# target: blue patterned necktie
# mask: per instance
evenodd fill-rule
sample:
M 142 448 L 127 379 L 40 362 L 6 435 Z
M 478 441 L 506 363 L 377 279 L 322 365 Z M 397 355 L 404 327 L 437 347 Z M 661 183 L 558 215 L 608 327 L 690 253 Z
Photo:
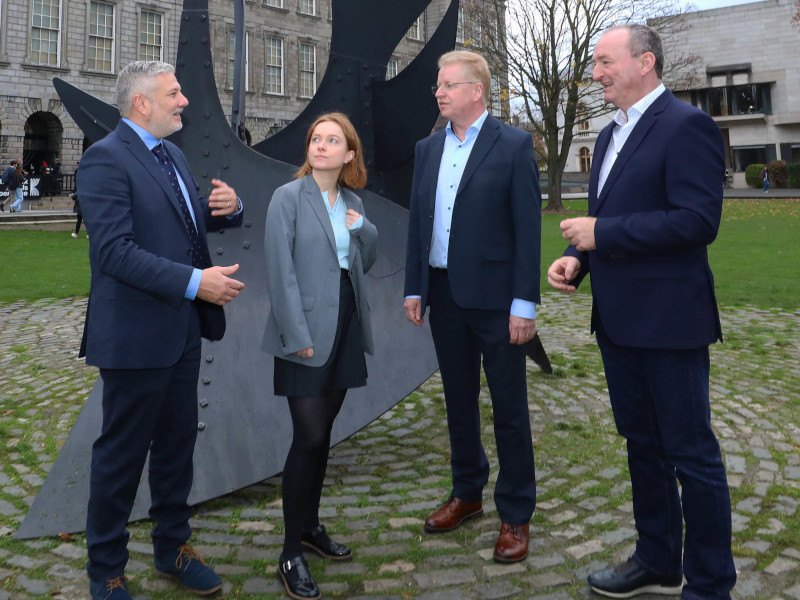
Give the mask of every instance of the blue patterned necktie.
M 171 159 L 166 152 L 162 144 L 158 144 L 152 150 L 171 185 L 176 198 L 187 230 L 191 240 L 191 249 L 192 265 L 197 268 L 204 268 L 209 260 L 208 250 L 203 244 L 199 235 L 186 201 L 180 186 L 175 168 Z

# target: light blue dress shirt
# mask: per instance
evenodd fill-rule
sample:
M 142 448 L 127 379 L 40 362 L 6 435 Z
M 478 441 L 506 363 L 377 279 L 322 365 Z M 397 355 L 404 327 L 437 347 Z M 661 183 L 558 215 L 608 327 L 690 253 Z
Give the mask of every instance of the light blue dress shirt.
M 122 119 L 140 138 L 151 152 L 154 147 L 162 142 L 161 140 L 155 137 L 148 131 L 127 118 L 123 117 Z M 193 272 L 184 295 L 187 300 L 195 300 L 202 276 L 202 270 L 194 268 Z M 196 227 L 196 219 L 188 191 L 185 183 L 182 178 L 178 169 L 176 168 L 176 175 L 188 209 L 193 221 Z M 237 212 L 229 216 L 229 218 L 235 217 L 244 209 L 241 200 L 237 198 L 239 205 Z M 158 166 L 158 160 L 153 154 L 153 159 Z
M 452 129 L 452 123 L 448 122 L 445 131 L 445 139 L 442 157 L 440 162 L 435 202 L 433 230 L 429 258 L 429 263 L 431 267 L 447 269 L 449 241 L 453 210 L 459 186 L 468 160 L 477 138 L 488 116 L 486 109 L 467 130 L 463 141 L 459 139 Z M 515 298 L 510 308 L 510 315 L 532 319 L 536 319 L 536 305 L 532 302 Z
M 362 215 L 352 226 L 347 227 L 346 222 L 346 206 L 339 192 L 333 206 L 330 205 L 328 191 L 322 191 L 321 196 L 328 214 L 333 230 L 336 243 L 338 261 L 341 269 L 349 270 L 349 259 L 350 237 L 349 231 L 353 231 L 359 229 L 362 225 L 364 219 Z

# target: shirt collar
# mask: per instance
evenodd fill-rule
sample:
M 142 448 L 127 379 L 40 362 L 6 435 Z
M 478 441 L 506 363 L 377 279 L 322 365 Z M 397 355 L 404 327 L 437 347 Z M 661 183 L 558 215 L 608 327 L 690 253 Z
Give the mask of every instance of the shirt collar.
M 140 138 L 144 142 L 148 149 L 152 151 L 155 146 L 161 143 L 161 140 L 152 135 L 150 132 L 127 118 L 123 117 L 122 121 L 126 123 Z
M 649 93 L 629 108 L 627 112 L 619 108 L 614 116 L 614 120 L 618 126 L 623 126 L 632 120 L 638 120 L 647 109 L 666 89 L 663 83 Z
M 470 135 L 479 133 L 485 121 L 488 117 L 488 109 L 486 109 L 467 129 L 465 135 L 465 141 Z M 452 129 L 452 123 L 448 122 L 446 127 L 446 131 L 450 134 L 455 135 Z

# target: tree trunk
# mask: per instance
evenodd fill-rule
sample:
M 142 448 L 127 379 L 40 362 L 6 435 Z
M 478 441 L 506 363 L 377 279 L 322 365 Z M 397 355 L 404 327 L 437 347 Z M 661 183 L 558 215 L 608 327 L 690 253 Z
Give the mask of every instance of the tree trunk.
M 548 163 L 548 198 L 545 210 L 557 212 L 562 211 L 563 207 L 561 195 L 563 168 L 559 169 L 556 165 L 551 166 L 552 162 Z

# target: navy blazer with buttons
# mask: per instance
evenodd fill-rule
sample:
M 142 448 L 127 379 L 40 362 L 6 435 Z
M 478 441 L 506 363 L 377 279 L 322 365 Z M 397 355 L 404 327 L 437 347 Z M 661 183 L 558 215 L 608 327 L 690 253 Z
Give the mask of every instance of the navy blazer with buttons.
M 514 298 L 539 303 L 541 201 L 536 160 L 531 135 L 508 125 L 489 115 L 482 126 L 465 167 L 455 200 L 449 239 L 448 275 L 452 296 L 457 305 L 464 309 L 509 310 Z M 437 185 L 446 132 L 441 130 L 417 143 L 410 207 L 404 296 L 420 296 L 423 309 L 427 306 L 429 263 Z
M 664 91 L 643 114 L 626 141 L 598 195 L 599 173 L 612 136 L 613 122 L 599 134 L 590 176 L 588 215 L 597 217 L 595 228 L 596 250 L 582 253 L 569 246 L 565 253 L 581 260 L 581 269 L 575 285 L 590 272 L 593 298 L 592 331 L 600 325 L 611 341 L 620 346 L 665 349 L 685 349 L 698 348 L 722 339 L 712 273 L 708 262 L 707 247 L 716 237 L 720 223 L 722 206 L 722 184 L 725 170 L 722 136 L 715 122 L 706 114 Z
M 221 338 L 226 328 L 222 307 L 199 300 L 190 301 L 184 297 L 193 269 L 191 262 L 191 241 L 172 187 L 153 154 L 133 129 L 121 120 L 115 130 L 89 148 L 83 156 L 78 174 L 82 213 L 90 238 L 91 287 L 84 338 L 87 363 L 106 369 L 140 369 L 163 368 L 174 364 L 185 350 L 191 309 L 196 308 L 200 317 L 202 336 L 213 340 Z M 177 146 L 164 139 L 163 144 L 187 188 L 202 244 L 207 244 L 206 230 L 241 225 L 242 213 L 235 218 L 211 217 L 206 199 L 202 198 L 184 155 Z M 210 261 L 198 268 L 211 267 Z

